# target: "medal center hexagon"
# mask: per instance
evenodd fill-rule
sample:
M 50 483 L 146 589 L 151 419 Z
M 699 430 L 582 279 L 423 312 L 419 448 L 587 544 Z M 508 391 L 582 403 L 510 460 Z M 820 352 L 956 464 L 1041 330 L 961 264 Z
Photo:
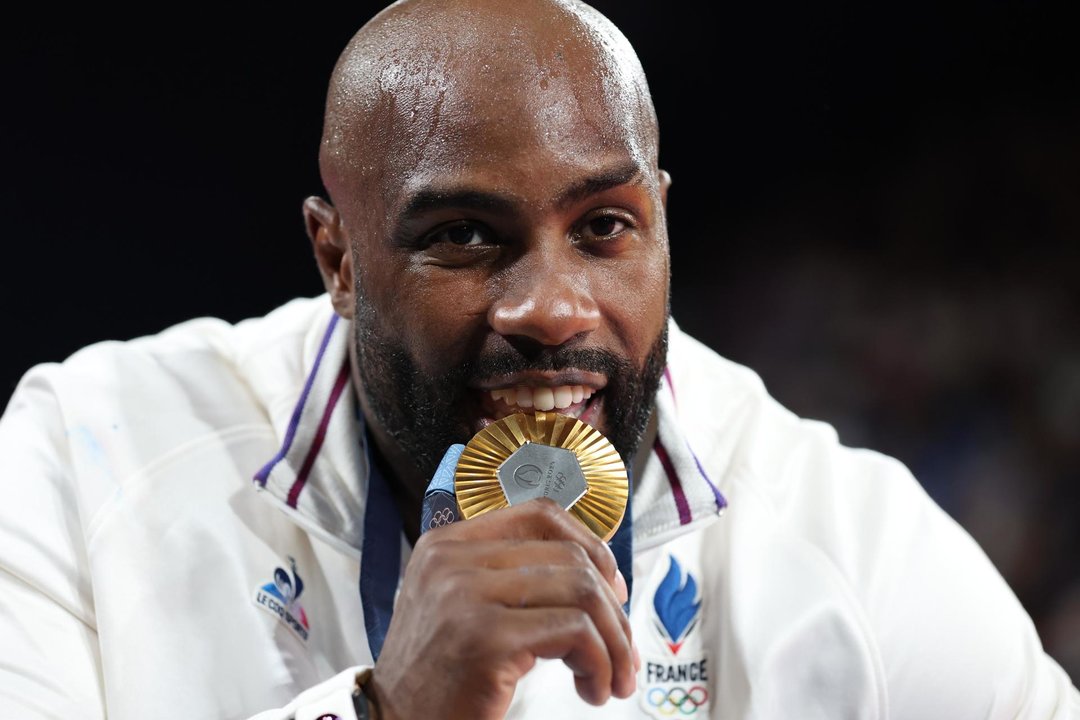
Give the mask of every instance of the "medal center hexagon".
M 508 502 L 512 506 L 540 497 L 549 497 L 565 509 L 569 509 L 589 490 L 575 453 L 566 449 L 532 442 L 528 442 L 511 454 L 497 469 L 497 475 Z

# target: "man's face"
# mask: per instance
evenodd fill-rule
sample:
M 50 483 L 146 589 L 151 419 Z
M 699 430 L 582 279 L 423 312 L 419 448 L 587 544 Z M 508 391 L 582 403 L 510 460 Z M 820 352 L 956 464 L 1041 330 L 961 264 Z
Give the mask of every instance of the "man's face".
M 353 251 L 355 359 L 362 386 L 361 399 L 368 419 L 428 477 L 451 442 L 464 442 L 489 422 L 520 411 L 552 410 L 580 418 L 605 433 L 628 462 L 648 421 L 665 358 L 669 271 L 664 205 L 667 177 L 656 169 L 655 143 L 619 102 L 608 102 L 598 84 L 595 95 L 582 97 L 581 78 L 551 79 L 542 90 L 499 81 L 496 93 L 444 93 L 441 106 L 419 94 L 415 109 L 395 107 L 376 151 L 385 164 L 370 172 L 353 197 L 333 197 Z

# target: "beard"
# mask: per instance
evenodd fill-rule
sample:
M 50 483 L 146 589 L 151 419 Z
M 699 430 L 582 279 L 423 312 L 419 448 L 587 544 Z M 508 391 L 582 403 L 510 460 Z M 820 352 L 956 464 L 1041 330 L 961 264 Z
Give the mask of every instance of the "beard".
M 450 444 L 469 442 L 476 417 L 469 412 L 479 406 L 469 394 L 478 392 L 471 385 L 491 376 L 528 371 L 556 371 L 571 368 L 605 374 L 609 382 L 602 391 L 603 403 L 604 433 L 629 468 L 649 421 L 666 361 L 668 334 L 666 321 L 641 366 L 609 350 L 589 348 L 549 348 L 527 355 L 512 349 L 493 351 L 464 361 L 434 375 L 424 371 L 390 332 L 380 331 L 371 306 L 358 298 L 354 324 L 354 340 L 363 392 L 375 419 L 407 458 L 411 459 L 421 477 L 430 478 Z

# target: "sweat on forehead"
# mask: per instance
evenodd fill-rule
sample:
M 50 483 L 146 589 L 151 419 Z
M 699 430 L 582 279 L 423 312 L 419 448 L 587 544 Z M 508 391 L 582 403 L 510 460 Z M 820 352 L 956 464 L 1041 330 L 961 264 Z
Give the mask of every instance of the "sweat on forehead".
M 547 149 L 564 143 L 567 155 L 580 152 L 581 133 L 564 132 L 573 123 L 589 122 L 591 146 L 625 149 L 645 167 L 655 167 L 657 148 L 656 119 L 643 70 L 628 41 L 609 21 L 592 8 L 574 0 L 404 0 L 382 11 L 355 35 L 338 60 L 329 86 L 320 159 L 321 175 L 330 194 L 355 192 L 358 183 L 392 184 L 423 161 L 453 164 L 460 157 L 450 150 L 440 159 L 437 154 L 457 143 L 480 137 L 493 157 L 505 149 L 543 144 Z

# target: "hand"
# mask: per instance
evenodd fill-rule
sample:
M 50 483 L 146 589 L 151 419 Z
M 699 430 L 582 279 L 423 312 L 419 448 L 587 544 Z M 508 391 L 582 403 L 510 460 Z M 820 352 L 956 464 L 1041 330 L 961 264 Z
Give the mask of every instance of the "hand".
M 382 652 L 369 685 L 382 719 L 436 718 L 502 719 L 518 682 L 533 666 L 537 658 L 560 658 L 574 672 L 577 693 L 590 704 L 601 705 L 613 695 L 626 698 L 634 692 L 639 661 L 628 620 L 620 605 L 627 600 L 626 584 L 608 547 L 572 516 L 550 500 L 540 499 L 433 530 L 419 538 L 407 568 Z

